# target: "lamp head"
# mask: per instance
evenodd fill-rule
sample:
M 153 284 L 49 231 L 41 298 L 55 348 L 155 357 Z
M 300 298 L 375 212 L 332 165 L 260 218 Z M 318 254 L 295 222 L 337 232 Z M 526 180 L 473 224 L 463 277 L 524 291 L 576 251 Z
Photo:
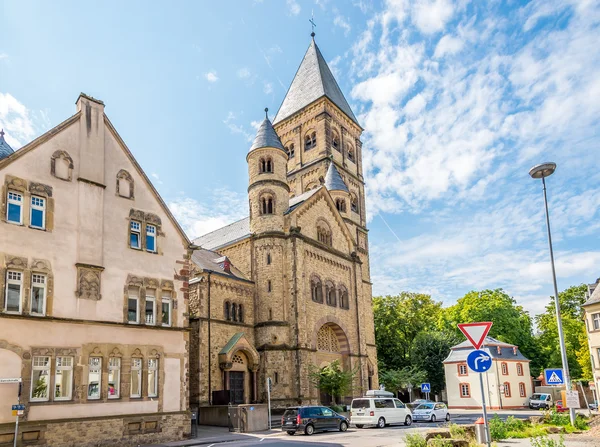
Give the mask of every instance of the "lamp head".
M 532 178 L 537 179 L 544 178 L 549 176 L 555 172 L 556 168 L 556 163 L 550 162 L 546 162 L 533 167 L 529 170 L 529 174 Z

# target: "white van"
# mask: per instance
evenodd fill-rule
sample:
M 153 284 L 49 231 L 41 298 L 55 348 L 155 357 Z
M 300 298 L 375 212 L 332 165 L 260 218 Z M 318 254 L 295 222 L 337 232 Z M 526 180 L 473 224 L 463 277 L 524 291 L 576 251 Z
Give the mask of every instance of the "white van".
M 383 428 L 387 425 L 397 423 L 401 423 L 407 426 L 412 424 L 413 419 L 410 409 L 402 402 L 398 399 L 394 398 L 394 394 L 390 392 L 381 390 L 369 390 L 364 397 L 352 399 L 350 417 L 351 423 L 356 425 L 357 428 L 362 428 L 366 425 L 375 425 L 379 428 Z

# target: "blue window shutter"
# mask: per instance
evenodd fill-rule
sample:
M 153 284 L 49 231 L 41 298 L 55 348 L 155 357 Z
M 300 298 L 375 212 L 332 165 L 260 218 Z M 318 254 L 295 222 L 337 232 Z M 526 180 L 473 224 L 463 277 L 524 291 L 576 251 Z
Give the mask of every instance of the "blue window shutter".
M 153 236 L 147 236 L 146 238 L 146 242 L 147 250 L 151 251 L 155 251 L 155 237 Z
M 20 223 L 21 219 L 21 205 L 11 204 L 9 202 L 8 207 L 8 221 L 13 222 Z
M 33 209 L 31 211 L 31 226 L 38 227 L 42 228 L 44 226 L 43 221 L 43 213 L 41 210 Z

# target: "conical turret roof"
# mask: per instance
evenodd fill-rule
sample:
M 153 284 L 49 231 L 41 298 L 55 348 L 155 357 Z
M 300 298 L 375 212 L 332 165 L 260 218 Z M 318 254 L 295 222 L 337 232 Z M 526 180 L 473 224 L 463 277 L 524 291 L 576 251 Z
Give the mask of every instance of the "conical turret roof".
M 353 121 L 358 124 L 357 120 L 343 94 L 325 60 L 313 38 L 279 110 L 274 120 L 275 124 L 287 118 L 323 96 L 327 97 L 349 117 Z
M 11 147 L 6 141 L 4 137 L 5 132 L 3 130 L 0 130 L 0 160 L 9 156 L 14 153 L 14 151 Z
M 272 124 L 267 115 L 260 126 L 258 130 L 255 138 L 249 152 L 260 148 L 269 147 L 281 149 L 285 152 L 283 145 L 274 129 Z
M 334 163 L 331 162 L 327 171 L 325 179 L 325 186 L 328 191 L 343 191 L 349 193 L 349 189 L 342 178 Z

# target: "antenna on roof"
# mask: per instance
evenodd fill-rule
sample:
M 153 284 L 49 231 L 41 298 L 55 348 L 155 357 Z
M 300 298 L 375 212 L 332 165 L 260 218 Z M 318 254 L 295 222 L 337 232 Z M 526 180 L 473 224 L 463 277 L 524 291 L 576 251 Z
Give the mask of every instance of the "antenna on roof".
M 316 26 L 316 24 L 314 21 L 314 9 L 311 14 L 311 19 L 309 19 L 310 24 L 311 22 L 312 28 L 311 37 L 312 37 L 314 41 L 315 34 L 314 30 Z

